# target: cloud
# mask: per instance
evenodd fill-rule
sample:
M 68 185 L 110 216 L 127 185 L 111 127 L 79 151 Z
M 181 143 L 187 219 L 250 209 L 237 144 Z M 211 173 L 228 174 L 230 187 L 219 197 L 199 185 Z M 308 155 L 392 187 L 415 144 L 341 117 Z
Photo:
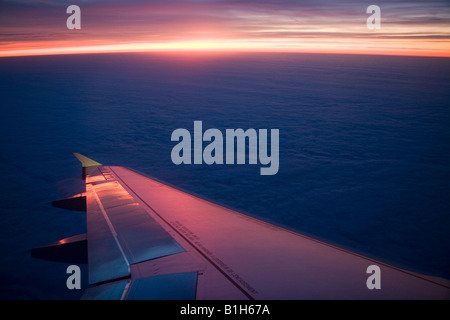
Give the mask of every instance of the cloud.
M 82 12 L 82 30 L 75 32 L 67 30 L 65 23 L 68 16 L 65 9 L 69 2 L 43 1 L 17 2 L 7 1 L 2 3 L 0 18 L 2 22 L 0 41 L 3 45 L 31 41 L 41 41 L 44 47 L 46 41 L 66 41 L 73 45 L 85 46 L 95 43 L 106 43 L 113 45 L 128 43 L 153 43 L 165 41 L 197 41 L 201 39 L 227 40 L 234 39 L 239 42 L 247 40 L 272 41 L 287 41 L 284 48 L 292 44 L 292 39 L 325 39 L 338 41 L 363 38 L 376 39 L 392 39 L 410 41 L 430 39 L 443 42 L 450 41 L 450 6 L 444 1 L 377 1 L 382 11 L 382 31 L 375 33 L 369 31 L 366 27 L 368 1 L 342 1 L 320 0 L 316 1 L 232 0 L 187 0 L 145 1 L 141 0 L 121 1 L 82 1 L 78 3 Z

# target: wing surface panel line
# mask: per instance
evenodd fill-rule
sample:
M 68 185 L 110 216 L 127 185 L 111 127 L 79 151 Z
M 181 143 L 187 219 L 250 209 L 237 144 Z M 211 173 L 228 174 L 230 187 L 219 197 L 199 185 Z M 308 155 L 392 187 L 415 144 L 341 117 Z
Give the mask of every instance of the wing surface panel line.
M 91 186 L 93 193 L 94 196 L 98 204 L 103 216 L 105 219 L 117 245 L 127 265 L 128 271 L 129 273 L 130 271 L 130 265 L 128 261 L 121 245 L 117 237 L 118 235 L 113 226 L 108 216 L 107 215 L 105 210 L 94 188 Z

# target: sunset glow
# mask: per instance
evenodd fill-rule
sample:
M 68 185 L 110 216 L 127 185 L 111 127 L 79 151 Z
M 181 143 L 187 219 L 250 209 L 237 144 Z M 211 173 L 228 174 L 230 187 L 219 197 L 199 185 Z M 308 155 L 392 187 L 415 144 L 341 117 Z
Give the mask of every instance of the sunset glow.
M 301 1 L 294 2 L 278 1 L 254 4 L 250 1 L 235 2 L 229 1 L 157 1 L 147 2 L 136 0 L 110 3 L 102 1 L 88 1 L 80 3 L 81 13 L 81 30 L 69 30 L 66 26 L 66 21 L 70 15 L 66 13 L 66 6 L 51 0 L 46 5 L 36 3 L 20 4 L 10 1 L 4 2 L 0 8 L 1 33 L 0 38 L 0 56 L 10 56 L 118 52 L 192 51 L 237 52 L 293 52 L 378 54 L 450 57 L 450 6 L 444 1 L 412 1 L 407 4 L 394 1 L 379 1 L 381 12 L 381 30 L 369 30 L 365 24 L 369 16 L 366 12 L 367 6 L 358 2 L 341 4 L 323 0 L 312 3 Z

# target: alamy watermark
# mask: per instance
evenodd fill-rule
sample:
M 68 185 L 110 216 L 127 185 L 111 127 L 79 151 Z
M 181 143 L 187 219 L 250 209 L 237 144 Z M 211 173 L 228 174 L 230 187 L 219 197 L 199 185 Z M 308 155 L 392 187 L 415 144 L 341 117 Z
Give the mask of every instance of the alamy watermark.
M 379 266 L 377 265 L 371 265 L 367 267 L 366 273 L 371 275 L 367 278 L 366 283 L 366 285 L 369 290 L 377 289 L 381 289 L 381 270 Z
M 66 279 L 66 285 L 69 290 L 77 289 L 81 289 L 81 270 L 79 266 L 75 265 L 71 265 L 67 267 L 66 272 L 66 273 L 71 275 Z
M 67 18 L 66 22 L 66 25 L 69 30 L 77 29 L 81 29 L 81 10 L 79 6 L 75 5 L 71 5 L 67 7 L 66 12 L 68 14 L 72 14 Z
M 379 6 L 375 5 L 371 5 L 367 8 L 366 13 L 372 15 L 367 18 L 366 24 L 368 29 L 372 30 L 381 29 L 381 10 Z
M 211 128 L 203 132 L 203 125 L 202 121 L 194 121 L 194 131 L 192 136 L 189 130 L 182 128 L 174 130 L 171 136 L 171 141 L 179 141 L 172 149 L 171 156 L 172 162 L 177 165 L 184 164 L 236 164 L 256 164 L 260 163 L 263 167 L 260 168 L 260 175 L 275 175 L 279 169 L 279 129 L 270 129 L 270 144 L 269 142 L 268 129 L 261 129 L 257 130 L 252 128 L 246 130 L 240 129 L 225 129 L 225 137 L 219 129 Z M 203 147 L 204 142 L 208 142 L 207 146 Z M 270 146 L 270 154 L 268 151 Z

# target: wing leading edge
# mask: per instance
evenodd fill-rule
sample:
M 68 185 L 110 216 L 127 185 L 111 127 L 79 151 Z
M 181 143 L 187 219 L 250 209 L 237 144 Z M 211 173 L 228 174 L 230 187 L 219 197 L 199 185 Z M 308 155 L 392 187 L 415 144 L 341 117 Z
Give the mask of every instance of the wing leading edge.
M 96 161 L 94 167 L 86 176 L 86 192 L 89 287 L 83 298 L 88 299 L 309 299 L 450 299 L 450 288 L 448 281 L 411 272 L 391 266 L 261 221 L 201 199 L 125 168 L 100 165 Z M 371 264 L 379 267 L 381 289 L 369 289 L 367 269 Z

